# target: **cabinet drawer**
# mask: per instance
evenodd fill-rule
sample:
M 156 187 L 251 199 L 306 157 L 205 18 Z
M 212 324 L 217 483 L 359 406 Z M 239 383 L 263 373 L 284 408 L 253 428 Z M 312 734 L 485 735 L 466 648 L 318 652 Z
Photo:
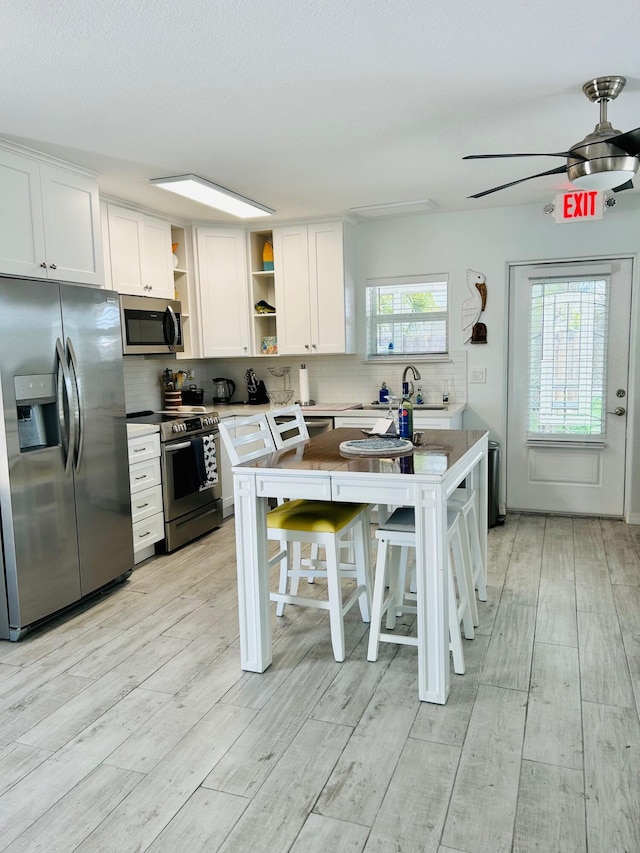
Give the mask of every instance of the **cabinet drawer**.
M 142 462 L 160 456 L 160 445 L 159 434 L 154 434 L 132 438 L 128 439 L 128 451 L 130 464 Z
M 157 514 L 133 524 L 133 536 L 134 552 L 139 551 L 164 538 L 164 521 L 162 513 Z
M 132 520 L 134 523 L 142 520 L 162 511 L 163 507 L 162 500 L 162 487 L 159 485 L 134 494 L 131 499 L 132 513 Z
M 157 457 L 145 462 L 140 462 L 130 466 L 130 491 L 132 495 L 149 488 L 153 486 L 161 486 L 160 459 Z

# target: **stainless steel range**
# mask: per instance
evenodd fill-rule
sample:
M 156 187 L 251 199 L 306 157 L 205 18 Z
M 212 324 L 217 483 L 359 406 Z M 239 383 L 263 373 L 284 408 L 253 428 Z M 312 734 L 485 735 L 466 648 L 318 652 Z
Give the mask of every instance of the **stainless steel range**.
M 129 423 L 149 423 L 158 424 L 160 429 L 163 502 L 165 525 L 165 551 L 171 552 L 197 537 L 219 526 L 222 521 L 222 490 L 219 465 L 220 443 L 218 427 L 219 419 L 217 412 L 185 416 L 149 412 L 127 417 Z

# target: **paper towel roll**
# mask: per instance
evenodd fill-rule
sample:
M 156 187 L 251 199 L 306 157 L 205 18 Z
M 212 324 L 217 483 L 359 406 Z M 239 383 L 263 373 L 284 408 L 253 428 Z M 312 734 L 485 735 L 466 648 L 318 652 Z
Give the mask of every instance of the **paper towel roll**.
M 299 378 L 300 400 L 302 404 L 309 402 L 311 398 L 310 396 L 308 368 L 299 368 Z

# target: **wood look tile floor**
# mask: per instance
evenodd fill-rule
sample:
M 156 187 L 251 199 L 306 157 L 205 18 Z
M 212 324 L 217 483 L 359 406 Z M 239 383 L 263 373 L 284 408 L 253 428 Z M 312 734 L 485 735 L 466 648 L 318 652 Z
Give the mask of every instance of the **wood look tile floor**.
M 473 641 L 465 641 L 466 675 L 452 677 L 451 698 L 444 708 L 418 702 L 414 648 L 383 645 L 377 664 L 366 662 L 367 631 L 354 607 L 347 617 L 348 659 L 341 665 L 332 660 L 326 612 L 290 606 L 274 623 L 274 664 L 262 675 L 242 673 L 239 667 L 233 521 L 173 555 L 156 557 L 139 566 L 128 582 L 16 643 L 0 642 L 0 850 L 56 853 L 215 851 L 319 853 L 495 853 L 510 851 L 637 853 L 640 849 L 640 530 L 618 521 L 509 515 L 504 527 L 490 530 L 489 602 L 480 605 L 480 624 Z

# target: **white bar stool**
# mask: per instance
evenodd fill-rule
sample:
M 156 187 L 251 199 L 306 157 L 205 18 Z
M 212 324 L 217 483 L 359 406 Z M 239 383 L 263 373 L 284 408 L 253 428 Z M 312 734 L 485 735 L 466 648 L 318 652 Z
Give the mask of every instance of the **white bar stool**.
M 358 504 L 296 499 L 284 502 L 267 513 L 267 538 L 280 542 L 280 551 L 269 559 L 269 569 L 280 562 L 280 583 L 278 592 L 270 592 L 270 600 L 277 602 L 277 615 L 282 615 L 284 603 L 329 610 L 332 647 L 336 661 L 345 660 L 344 616 L 357 601 L 363 621 L 368 622 L 370 618 L 371 579 L 370 554 L 370 508 L 368 504 Z M 278 443 L 284 449 L 295 449 L 295 442 L 284 446 L 282 433 L 293 429 L 289 422 L 285 429 L 272 434 L 269 419 L 263 413 L 247 417 L 223 419 L 219 426 L 221 437 L 233 466 L 276 452 Z M 328 599 L 310 598 L 297 595 L 298 578 L 302 577 L 326 577 Z M 321 545 L 325 550 L 325 560 L 300 560 L 301 544 Z M 344 602 L 341 584 L 342 578 L 355 578 L 355 588 Z M 351 562 L 340 561 L 341 548 L 353 548 L 355 559 Z M 291 578 L 292 589 L 287 593 L 287 578 Z
M 383 526 L 376 531 L 378 550 L 375 572 L 368 654 L 368 661 L 377 660 L 380 641 L 417 646 L 420 638 L 393 634 L 381 630 L 381 618 L 386 613 L 386 627 L 389 631 L 395 627 L 396 615 L 417 612 L 416 594 L 406 591 L 408 548 L 416 548 L 414 509 L 405 507 L 396 510 Z M 447 512 L 449 554 L 448 567 L 449 630 L 450 648 L 453 654 L 454 670 L 457 674 L 464 674 L 465 668 L 460 626 L 462 622 L 465 638 L 474 639 L 474 629 L 470 603 L 473 592 L 468 583 L 469 569 L 466 564 L 459 513 Z M 388 547 L 393 546 L 390 561 L 388 557 Z M 385 599 L 387 583 L 390 591 Z M 415 601 L 411 606 L 406 601 Z
M 479 601 L 487 601 L 486 570 L 482 555 L 479 535 L 477 506 L 477 494 L 476 490 L 456 489 L 449 498 L 448 507 L 461 514 L 463 525 L 463 540 L 466 538 L 471 569 L 472 583 L 472 589 L 477 589 Z M 476 603 L 475 608 L 474 625 L 478 624 Z

